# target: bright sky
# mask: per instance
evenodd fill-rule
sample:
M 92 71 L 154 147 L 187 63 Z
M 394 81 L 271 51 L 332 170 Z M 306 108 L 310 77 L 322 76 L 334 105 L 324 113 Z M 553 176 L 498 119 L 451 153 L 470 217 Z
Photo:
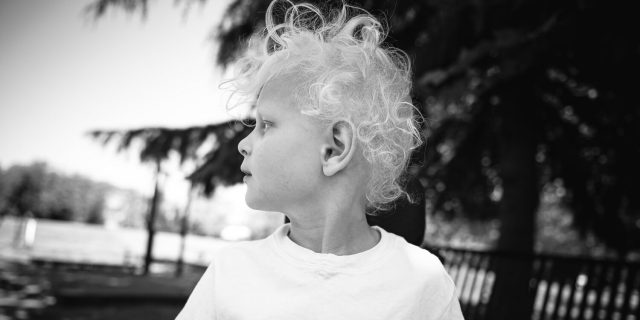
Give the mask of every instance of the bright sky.
M 223 105 L 227 97 L 216 88 L 222 76 L 214 63 L 215 47 L 207 37 L 224 11 L 227 1 L 211 0 L 203 7 L 196 5 L 186 14 L 181 6 L 176 7 L 173 0 L 150 1 L 147 19 L 114 9 L 96 22 L 82 12 L 90 0 L 35 0 L 0 1 L 0 164 L 4 169 L 13 164 L 44 160 L 58 170 L 86 175 L 94 179 L 138 190 L 147 195 L 153 190 L 152 166 L 139 163 L 136 153 L 116 154 L 114 147 L 105 148 L 84 134 L 91 129 L 123 129 L 150 126 L 180 127 L 218 122 L 230 118 Z M 167 167 L 172 173 L 167 184 L 167 198 L 182 202 L 186 194 L 186 187 L 177 165 Z

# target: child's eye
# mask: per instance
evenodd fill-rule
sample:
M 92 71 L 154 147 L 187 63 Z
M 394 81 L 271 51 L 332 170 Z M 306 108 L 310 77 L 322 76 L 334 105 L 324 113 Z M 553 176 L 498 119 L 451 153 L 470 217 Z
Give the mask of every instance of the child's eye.
M 272 127 L 273 124 L 269 121 L 267 121 L 263 120 L 262 123 L 262 127 L 263 131 L 265 131 L 271 127 Z

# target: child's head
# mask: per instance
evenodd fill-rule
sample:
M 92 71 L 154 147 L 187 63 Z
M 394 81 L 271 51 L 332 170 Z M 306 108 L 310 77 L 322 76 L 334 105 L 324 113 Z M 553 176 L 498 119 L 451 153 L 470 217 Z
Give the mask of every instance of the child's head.
M 295 5 L 289 2 L 273 1 L 266 12 L 266 31 L 253 36 L 246 55 L 239 60 L 239 74 L 231 81 L 241 96 L 257 98 L 258 114 L 256 130 L 240 144 L 239 149 L 247 158 L 251 157 L 253 140 L 267 138 L 268 130 L 279 131 L 278 122 L 263 132 L 264 125 L 271 125 L 268 117 L 261 113 L 261 104 L 265 109 L 284 108 L 297 114 L 298 126 L 306 126 L 304 130 L 295 129 L 288 134 L 301 134 L 309 141 L 294 154 L 283 155 L 289 159 L 270 159 L 292 167 L 292 174 L 296 174 L 295 167 L 298 162 L 309 164 L 303 170 L 308 170 L 317 164 L 319 170 L 305 173 L 311 175 L 316 173 L 325 177 L 335 176 L 336 172 L 327 169 L 324 162 L 328 156 L 335 156 L 346 145 L 353 155 L 336 161 L 354 162 L 350 165 L 339 166 L 337 171 L 345 171 L 355 167 L 365 183 L 353 187 L 363 189 L 363 203 L 370 208 L 382 208 L 405 193 L 401 185 L 401 177 L 405 170 L 412 150 L 422 142 L 417 126 L 417 113 L 410 100 L 411 76 L 408 59 L 402 51 L 382 46 L 386 34 L 379 21 L 364 11 L 349 19 L 347 9 L 355 9 L 345 5 L 340 11 L 326 17 L 315 7 L 308 4 Z M 279 9 L 284 15 L 284 22 L 277 24 L 273 15 Z M 334 143 L 323 136 L 326 132 L 337 135 Z M 318 146 L 333 146 L 335 150 L 314 150 Z M 278 152 L 272 148 L 258 152 Z M 314 177 L 302 177 L 309 182 L 313 182 Z M 273 103 L 275 99 L 281 99 L 281 104 Z M 248 166 L 259 166 L 255 162 Z

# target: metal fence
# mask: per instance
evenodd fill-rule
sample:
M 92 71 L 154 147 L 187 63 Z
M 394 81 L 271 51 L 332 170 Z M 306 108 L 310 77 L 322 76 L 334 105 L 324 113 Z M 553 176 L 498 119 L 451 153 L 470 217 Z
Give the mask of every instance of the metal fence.
M 497 261 L 520 263 L 524 260 L 532 263 L 533 272 L 529 282 L 533 300 L 533 313 L 531 319 L 538 320 L 545 319 L 589 319 L 640 320 L 640 263 L 611 260 L 571 257 L 544 254 L 528 255 L 519 255 L 502 252 L 481 251 L 438 247 L 427 248 L 441 257 L 446 268 L 456 284 L 459 298 L 466 320 L 486 319 L 487 308 L 491 301 L 496 275 L 492 268 Z

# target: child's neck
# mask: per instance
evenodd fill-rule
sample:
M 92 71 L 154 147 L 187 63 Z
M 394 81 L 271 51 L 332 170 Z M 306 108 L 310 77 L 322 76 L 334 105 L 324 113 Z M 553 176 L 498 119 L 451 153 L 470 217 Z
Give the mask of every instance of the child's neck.
M 324 217 L 319 219 L 309 219 L 290 217 L 291 221 L 291 226 L 289 234 L 290 239 L 299 245 L 318 253 L 329 253 L 337 255 L 349 255 L 359 253 L 370 249 L 376 245 L 380 239 L 380 234 L 374 229 L 369 226 L 366 220 L 363 207 L 355 206 L 346 211 L 337 210 L 329 212 L 321 212 L 307 213 L 306 217 Z

